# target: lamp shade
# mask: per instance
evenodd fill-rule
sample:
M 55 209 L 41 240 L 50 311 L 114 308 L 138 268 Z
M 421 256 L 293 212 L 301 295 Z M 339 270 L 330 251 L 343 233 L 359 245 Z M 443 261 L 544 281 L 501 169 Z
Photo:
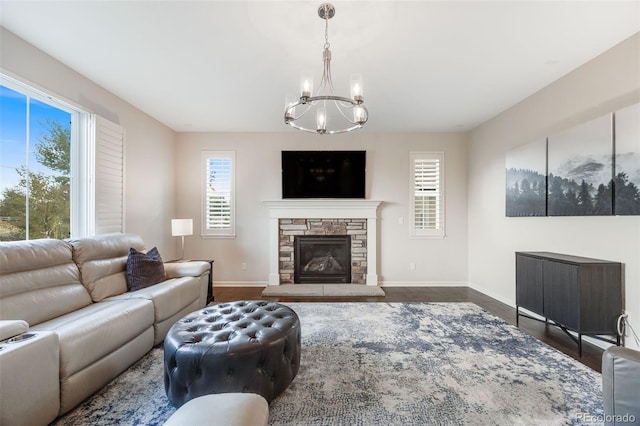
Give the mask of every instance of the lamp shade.
M 193 219 L 172 219 L 171 222 L 172 236 L 178 236 L 193 235 Z

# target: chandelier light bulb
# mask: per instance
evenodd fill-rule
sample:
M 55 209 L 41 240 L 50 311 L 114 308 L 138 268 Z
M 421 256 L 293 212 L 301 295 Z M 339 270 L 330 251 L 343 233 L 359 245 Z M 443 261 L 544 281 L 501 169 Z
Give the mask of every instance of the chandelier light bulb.
M 301 93 L 301 97 L 306 98 L 311 97 L 311 96 L 313 92 L 313 75 L 309 73 L 305 72 L 302 74 L 301 81 L 301 87 L 300 91 Z
M 361 74 L 353 74 L 351 77 L 351 98 L 360 103 L 364 101 L 363 94 L 363 87 L 362 78 Z
M 317 133 L 322 134 L 326 133 L 326 112 L 325 108 L 318 108 L 317 111 Z

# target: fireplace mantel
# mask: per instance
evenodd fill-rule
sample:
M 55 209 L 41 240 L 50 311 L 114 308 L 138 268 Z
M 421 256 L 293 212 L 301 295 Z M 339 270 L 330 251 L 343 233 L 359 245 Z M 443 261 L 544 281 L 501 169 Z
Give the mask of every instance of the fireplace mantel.
M 270 262 L 269 285 L 280 285 L 279 262 L 279 219 L 367 219 L 367 268 L 366 285 L 378 286 L 377 268 L 377 228 L 378 208 L 382 201 L 351 199 L 292 199 L 284 200 L 263 201 L 269 210 L 270 226 Z

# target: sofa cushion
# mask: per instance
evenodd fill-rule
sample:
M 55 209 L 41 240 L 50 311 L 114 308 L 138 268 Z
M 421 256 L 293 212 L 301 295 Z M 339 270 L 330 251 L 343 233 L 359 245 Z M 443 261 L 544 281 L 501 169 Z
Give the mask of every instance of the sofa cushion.
M 132 247 L 130 248 L 126 266 L 127 278 L 127 286 L 129 291 L 135 291 L 156 284 L 165 280 L 166 276 L 162 259 L 156 247 L 154 247 L 146 253 L 139 251 Z
M 86 287 L 93 301 L 97 302 L 109 297 L 122 294 L 127 292 L 126 271 L 126 264 L 130 247 L 141 250 L 145 247 L 141 236 L 130 234 L 107 234 L 97 236 L 67 240 L 73 249 L 73 258 L 79 267 L 82 284 Z
M 164 281 L 161 285 L 155 285 L 144 288 L 134 292 L 127 293 L 107 299 L 106 301 L 110 301 L 141 298 L 151 300 L 154 306 L 155 314 L 154 320 L 156 323 L 172 316 L 199 298 L 200 292 L 200 280 L 196 277 L 183 277 Z
M 0 242 L 0 319 L 20 319 L 33 326 L 84 307 L 91 303 L 90 295 L 80 282 L 79 270 L 73 261 L 71 248 L 65 241 L 52 239 L 6 242 Z
M 190 276 L 195 277 L 201 276 L 204 274 L 209 274 L 211 271 L 211 264 L 207 261 L 189 261 L 185 262 L 177 262 L 165 263 L 164 267 L 167 278 L 174 278 Z
M 40 324 L 30 331 L 52 331 L 58 334 L 60 349 L 60 377 L 61 381 L 108 355 L 135 338 L 153 325 L 154 313 L 153 305 L 150 301 L 142 299 L 122 300 L 96 303 L 71 313 Z M 150 340 L 148 350 L 153 346 Z
M 173 323 L 185 315 L 204 306 L 204 299 L 200 304 L 201 296 L 201 279 L 198 277 L 182 277 L 184 278 L 170 279 L 163 282 L 134 292 L 130 292 L 104 300 L 109 301 L 141 298 L 149 300 L 153 303 L 155 316 L 154 325 L 154 344 L 160 343 L 164 338 L 168 330 Z

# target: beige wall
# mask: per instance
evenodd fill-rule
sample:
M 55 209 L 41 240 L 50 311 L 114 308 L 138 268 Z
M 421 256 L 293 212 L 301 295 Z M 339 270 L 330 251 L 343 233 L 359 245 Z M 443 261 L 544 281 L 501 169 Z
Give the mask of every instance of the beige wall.
M 163 257 L 174 257 L 175 241 L 170 235 L 170 220 L 173 216 L 174 206 L 174 172 L 173 149 L 175 134 L 172 130 L 152 118 L 13 34 L 0 26 L 0 63 L 2 71 L 25 82 L 33 85 L 82 107 L 89 112 L 95 113 L 123 126 L 126 132 L 125 149 L 126 177 L 125 200 L 125 225 L 127 231 L 140 234 L 149 247 L 157 245 Z
M 633 327 L 640 332 L 640 217 L 573 217 L 505 218 L 505 153 L 511 149 L 640 101 L 640 34 L 632 37 L 472 131 L 470 136 L 468 173 L 469 281 L 471 286 L 487 294 L 510 304 L 515 305 L 515 251 L 551 251 L 623 262 L 625 266 L 626 288 L 626 307 Z
M 179 215 L 194 218 L 194 236 L 187 239 L 185 252 L 187 258 L 208 257 L 215 259 L 215 281 L 219 284 L 237 285 L 244 284 L 266 285 L 269 272 L 269 230 L 268 212 L 262 201 L 281 199 L 281 150 L 367 150 L 367 179 L 366 198 L 384 202 L 379 210 L 379 279 L 386 285 L 466 285 L 467 275 L 466 134 L 374 134 L 361 132 L 325 137 L 292 131 L 280 133 L 180 133 L 176 144 L 177 180 L 177 211 Z M 409 237 L 409 151 L 445 151 L 447 237 L 443 239 L 413 239 Z M 237 172 L 237 237 L 233 239 L 200 239 L 201 181 L 200 159 L 202 150 L 236 150 Z M 416 270 L 410 270 L 410 263 L 416 263 Z M 240 268 L 243 262 L 247 264 L 246 272 Z

